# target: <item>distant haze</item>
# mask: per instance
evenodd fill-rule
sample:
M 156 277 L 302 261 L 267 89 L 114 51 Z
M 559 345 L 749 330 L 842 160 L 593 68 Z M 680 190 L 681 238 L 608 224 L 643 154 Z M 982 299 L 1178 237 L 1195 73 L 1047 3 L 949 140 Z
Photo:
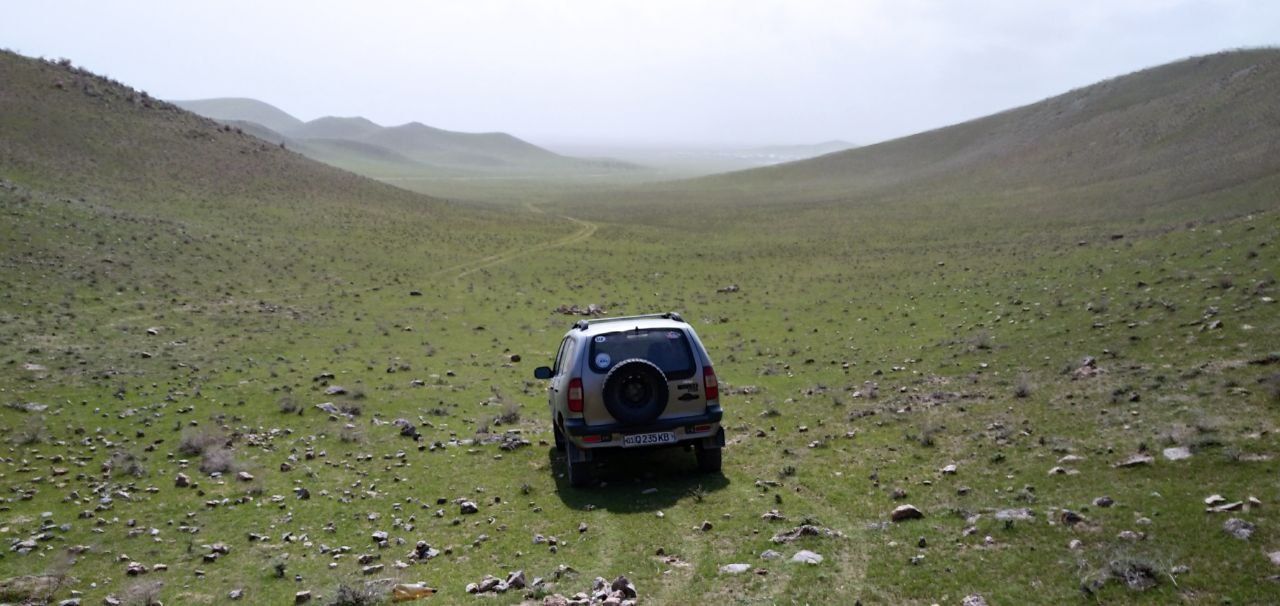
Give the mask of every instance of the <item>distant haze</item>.
M 1237 47 L 1280 44 L 1280 1 L 1111 0 L 954 2 L 946 1 L 611 1 L 319 2 L 23 1 L 6 2 L 0 25 L 0 45 L 31 56 L 63 57 L 165 99 L 248 97 L 265 101 L 305 120 L 327 115 L 364 116 L 386 126 L 415 121 L 456 131 L 504 131 L 542 144 L 681 145 L 756 145 L 810 143 L 839 139 L 864 144 L 905 135 L 1024 104 L 1092 82 L 1183 57 Z

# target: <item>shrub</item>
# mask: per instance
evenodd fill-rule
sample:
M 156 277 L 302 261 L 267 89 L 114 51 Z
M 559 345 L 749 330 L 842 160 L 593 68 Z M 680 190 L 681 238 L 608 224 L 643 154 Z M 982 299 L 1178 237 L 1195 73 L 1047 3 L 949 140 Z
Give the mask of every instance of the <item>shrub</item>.
M 104 470 L 114 477 L 126 475 L 140 478 L 145 475 L 145 469 L 140 459 L 132 453 L 122 450 L 118 450 L 113 452 L 103 466 Z
M 343 582 L 339 584 L 334 596 L 328 606 L 371 606 L 383 603 L 385 599 L 385 594 L 370 586 L 360 582 L 348 583 Z
M 295 399 L 291 396 L 284 396 L 279 399 L 278 404 L 280 412 L 284 414 L 296 414 L 301 415 L 303 411 L 303 407 L 299 405 Z
M 226 437 L 218 431 L 196 427 L 192 427 L 184 431 L 179 441 L 178 452 L 183 455 L 190 456 L 198 456 L 213 448 L 226 445 Z
M 1025 398 L 1030 396 L 1033 390 L 1033 387 L 1030 378 L 1027 374 L 1024 373 L 1019 375 L 1015 383 L 1014 390 L 1015 397 L 1020 398 Z
M 355 425 L 347 424 L 339 431 L 339 440 L 344 443 L 358 443 L 363 441 L 363 433 Z
M 200 471 L 206 474 L 220 473 L 223 474 L 238 470 L 240 466 L 236 459 L 234 454 L 230 449 L 222 447 L 214 447 L 204 452 L 199 467 Z
M 1262 380 L 1265 392 L 1269 398 L 1275 401 L 1280 401 L 1280 373 L 1274 373 Z
M 495 425 L 511 425 L 519 422 L 521 415 L 519 410 L 520 406 L 518 402 L 508 402 L 504 407 L 503 412 L 495 418 Z
M 979 330 L 969 337 L 969 344 L 971 349 L 980 350 L 990 350 L 993 346 L 993 337 L 989 330 Z
M 122 603 L 131 606 L 155 606 L 161 603 L 160 598 L 163 582 L 159 581 L 137 581 L 124 590 L 122 597 Z
M 12 442 L 18 447 L 35 445 L 46 441 L 48 437 L 43 417 L 34 417 L 25 421 L 22 426 L 16 429 L 12 438 Z

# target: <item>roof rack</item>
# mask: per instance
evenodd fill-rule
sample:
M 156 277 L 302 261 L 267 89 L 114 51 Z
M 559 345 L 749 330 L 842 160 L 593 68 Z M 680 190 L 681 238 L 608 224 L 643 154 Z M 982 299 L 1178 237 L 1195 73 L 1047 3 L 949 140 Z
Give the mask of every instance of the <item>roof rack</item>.
M 586 330 L 592 324 L 643 319 L 667 319 L 679 322 L 685 322 L 680 314 L 675 312 L 663 312 L 665 313 L 602 318 L 591 320 L 582 319 L 574 323 L 574 328 L 581 330 Z

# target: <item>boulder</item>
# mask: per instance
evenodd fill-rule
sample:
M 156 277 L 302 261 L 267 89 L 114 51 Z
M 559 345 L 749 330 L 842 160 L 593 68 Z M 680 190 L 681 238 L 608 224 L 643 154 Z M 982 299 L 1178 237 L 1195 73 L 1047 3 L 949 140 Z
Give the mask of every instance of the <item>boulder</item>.
M 921 519 L 925 516 L 919 509 L 912 505 L 908 504 L 904 504 L 897 507 L 891 512 L 890 517 L 893 522 L 902 522 L 915 519 Z

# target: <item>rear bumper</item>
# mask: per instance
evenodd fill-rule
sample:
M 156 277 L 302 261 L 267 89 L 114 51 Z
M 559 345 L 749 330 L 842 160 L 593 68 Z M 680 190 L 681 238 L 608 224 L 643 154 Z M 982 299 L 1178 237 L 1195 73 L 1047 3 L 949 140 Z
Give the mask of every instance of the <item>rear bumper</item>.
M 684 434 L 689 434 L 688 439 L 703 439 L 707 432 L 699 432 L 695 437 L 694 426 L 711 424 L 718 425 L 722 419 L 723 411 L 719 404 L 708 408 L 705 414 L 658 420 L 642 425 L 614 424 L 589 425 L 582 419 L 563 419 L 563 430 L 566 435 L 574 437 L 593 436 L 609 436 L 669 431 L 683 428 L 686 431 L 677 433 L 678 437 L 684 438 Z M 715 431 L 719 427 L 713 427 L 711 431 Z

